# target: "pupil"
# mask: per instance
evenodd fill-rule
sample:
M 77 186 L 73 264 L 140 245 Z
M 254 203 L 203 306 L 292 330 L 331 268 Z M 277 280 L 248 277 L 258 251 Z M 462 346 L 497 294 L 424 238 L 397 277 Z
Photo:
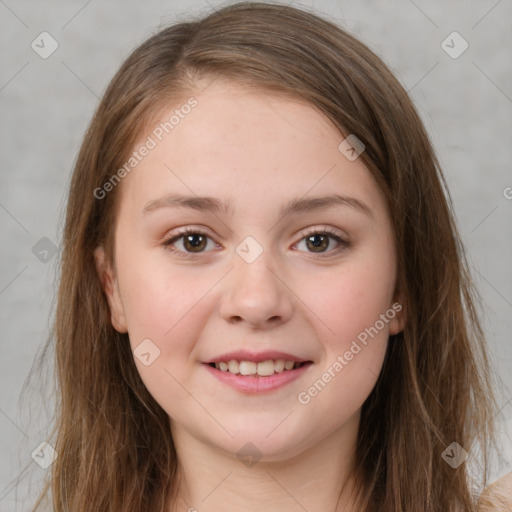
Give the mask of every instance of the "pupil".
M 200 249 L 204 248 L 204 238 L 202 235 L 196 234 L 192 234 L 187 236 L 184 243 L 187 245 L 191 244 L 189 245 L 194 249 Z M 202 241 L 197 241 L 198 237 L 202 239 Z
M 308 238 L 308 242 L 311 242 L 314 248 L 318 249 L 316 248 L 324 249 L 327 247 L 328 243 L 328 238 L 324 235 L 322 235 L 316 234 L 309 237 Z M 318 242 L 318 237 L 319 239 L 321 236 L 322 240 Z M 312 240 L 317 239 L 316 243 Z M 327 240 L 327 244 L 326 246 L 326 242 Z M 318 252 L 320 251 L 315 251 Z

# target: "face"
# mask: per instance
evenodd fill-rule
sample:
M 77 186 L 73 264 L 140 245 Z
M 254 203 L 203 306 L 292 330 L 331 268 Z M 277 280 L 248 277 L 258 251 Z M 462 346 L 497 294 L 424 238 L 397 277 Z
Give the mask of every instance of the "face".
M 169 415 L 172 433 L 186 432 L 196 440 L 233 453 L 250 442 L 270 461 L 296 455 L 358 421 L 360 408 L 374 386 L 384 359 L 389 336 L 403 327 L 395 292 L 396 264 L 391 223 L 383 195 L 360 158 L 350 159 L 338 148 L 346 136 L 312 106 L 264 93 L 251 92 L 217 79 L 202 92 L 194 95 L 197 103 L 193 108 L 181 108 L 187 100 L 163 110 L 152 131 L 142 135 L 134 150 L 144 145 L 152 146 L 120 184 L 121 202 L 115 230 L 115 270 L 105 266 L 102 247 L 96 251 L 98 269 L 106 275 L 105 288 L 116 330 L 128 333 L 135 363 L 146 388 Z M 171 130 L 161 128 L 177 108 L 182 114 Z M 296 370 L 283 369 L 280 360 L 295 361 Z M 214 361 L 229 363 L 230 369 L 211 367 Z M 256 372 L 273 375 L 236 375 L 230 372 Z

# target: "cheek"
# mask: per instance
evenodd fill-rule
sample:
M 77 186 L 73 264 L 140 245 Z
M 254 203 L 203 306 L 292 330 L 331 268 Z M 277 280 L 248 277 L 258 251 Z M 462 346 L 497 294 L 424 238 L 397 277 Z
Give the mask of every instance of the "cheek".
M 390 324 L 396 314 L 392 306 L 395 275 L 392 254 L 386 257 L 386 252 L 375 251 L 365 257 L 352 260 L 332 271 L 324 274 L 318 273 L 315 280 L 308 279 L 308 295 L 305 288 L 300 292 L 302 297 L 309 297 L 308 305 L 316 315 L 311 317 L 317 327 L 316 331 L 323 344 L 323 355 L 317 370 L 304 391 L 302 404 L 309 400 L 314 401 L 317 407 L 326 410 L 336 404 L 336 412 L 332 416 L 333 424 L 344 419 L 359 408 L 372 390 L 380 373 L 387 348 Z
M 202 275 L 189 269 L 168 266 L 159 261 L 145 264 L 141 259 L 132 258 L 125 261 L 126 267 L 132 269 L 125 276 L 123 295 L 131 348 L 134 353 L 134 360 L 139 374 L 145 386 L 153 397 L 168 414 L 180 416 L 181 405 L 190 402 L 190 396 L 187 390 L 191 388 L 190 376 L 195 374 L 199 361 L 193 356 L 195 345 L 200 338 L 211 307 L 208 293 L 219 277 Z M 143 358 L 137 355 L 150 353 Z M 181 404 L 178 409 L 175 404 Z
M 333 289 L 321 296 L 318 311 L 323 312 L 322 319 L 329 327 L 329 331 L 318 321 L 319 335 L 324 346 L 322 356 L 317 367 L 297 396 L 297 400 L 305 410 L 324 417 L 326 430 L 334 429 L 343 424 L 359 410 L 376 384 L 385 356 L 388 344 L 390 313 L 387 321 L 381 319 L 389 311 L 388 296 L 363 285 L 366 283 L 353 273 L 344 280 L 344 286 Z
M 172 360 L 177 354 L 189 352 L 193 347 L 193 340 L 199 336 L 204 322 L 207 317 L 204 313 L 204 299 L 216 281 L 215 276 L 200 274 L 191 267 L 168 264 L 162 255 L 150 257 L 149 251 L 134 252 L 119 262 L 119 272 L 123 277 L 121 292 L 131 345 L 134 350 L 143 339 L 150 339 L 159 347 L 161 359 Z
M 317 317 L 316 323 L 322 336 L 332 350 L 344 346 L 378 321 L 382 315 L 391 309 L 395 279 L 394 262 L 391 256 L 386 257 L 386 253 L 375 251 L 347 261 L 337 267 L 319 272 L 313 277 L 302 278 L 300 282 L 305 286 L 296 288 L 300 297 L 307 298 L 306 303 Z M 386 336 L 389 330 L 389 321 L 383 327 L 379 321 L 378 327 Z

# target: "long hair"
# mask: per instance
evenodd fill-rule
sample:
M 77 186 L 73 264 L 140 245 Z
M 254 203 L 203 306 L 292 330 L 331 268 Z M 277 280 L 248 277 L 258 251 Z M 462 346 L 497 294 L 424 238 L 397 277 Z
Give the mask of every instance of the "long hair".
M 228 6 L 197 19 L 165 27 L 133 51 L 110 82 L 85 135 L 71 179 L 62 243 L 61 270 L 53 330 L 58 398 L 52 441 L 58 456 L 52 466 L 50 478 L 38 502 L 51 490 L 54 511 L 164 512 L 177 488 L 177 459 L 166 413 L 146 390 L 135 366 L 127 334 L 119 334 L 111 324 L 109 308 L 94 261 L 94 249 L 103 244 L 109 264 L 114 265 L 113 240 L 118 204 L 118 187 L 99 199 L 96 191 L 123 167 L 135 143 L 161 108 L 196 92 L 198 79 L 227 79 L 260 92 L 280 94 L 317 107 L 344 135 L 353 134 L 366 145 L 361 157 L 387 198 L 397 249 L 397 285 L 408 318 L 404 330 L 390 339 L 384 364 L 375 387 L 363 405 L 356 452 L 356 481 L 362 512 L 429 512 L 472 511 L 475 506 L 467 463 L 452 469 L 442 454 L 454 441 L 471 453 L 479 446 L 483 481 L 486 477 L 486 447 L 492 436 L 494 403 L 490 366 L 476 306 L 476 298 L 444 178 L 425 129 L 407 93 L 379 57 L 343 29 L 313 13 L 284 5 L 244 2 Z

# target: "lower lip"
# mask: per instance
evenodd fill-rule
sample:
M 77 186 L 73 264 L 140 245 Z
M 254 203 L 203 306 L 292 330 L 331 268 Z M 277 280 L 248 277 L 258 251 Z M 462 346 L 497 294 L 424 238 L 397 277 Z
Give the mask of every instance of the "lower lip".
M 205 363 L 206 369 L 215 377 L 221 381 L 242 392 L 249 393 L 258 393 L 270 391 L 277 389 L 295 380 L 305 373 L 312 364 L 309 362 L 296 369 L 292 370 L 286 370 L 280 373 L 276 373 L 271 376 L 260 376 L 256 375 L 244 376 L 232 374 L 228 371 L 221 371 Z

